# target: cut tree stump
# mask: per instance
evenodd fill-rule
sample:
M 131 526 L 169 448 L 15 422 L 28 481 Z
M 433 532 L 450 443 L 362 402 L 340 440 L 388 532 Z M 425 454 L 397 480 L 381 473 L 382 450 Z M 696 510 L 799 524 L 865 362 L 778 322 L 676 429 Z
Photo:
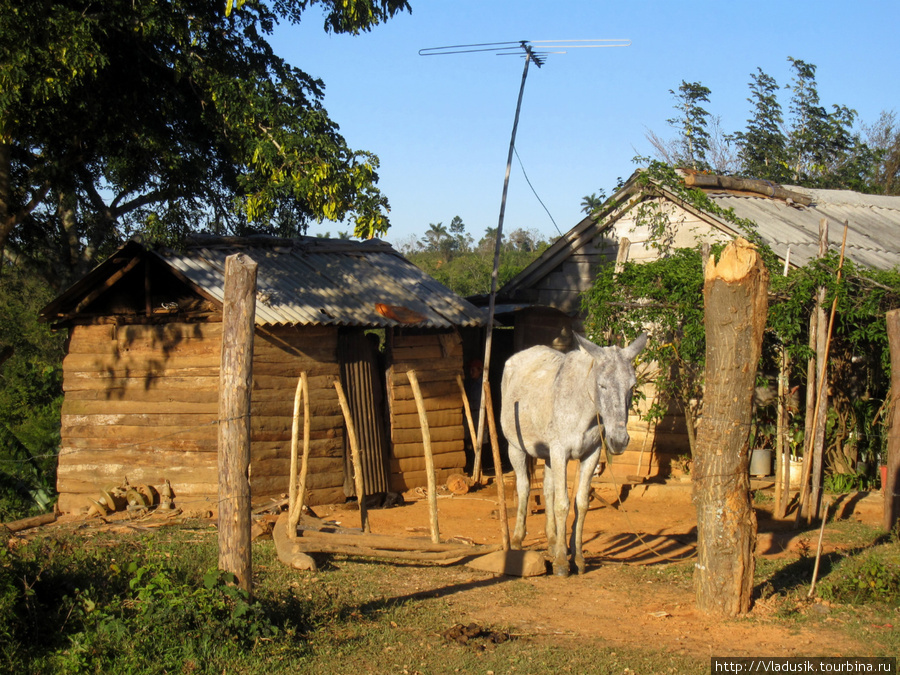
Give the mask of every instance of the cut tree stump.
M 706 359 L 703 421 L 698 430 L 693 472 L 693 498 L 697 512 L 698 552 L 694 578 L 698 609 L 712 615 L 732 616 L 749 611 L 753 587 L 755 541 L 757 525 L 750 497 L 749 462 L 749 436 L 756 371 L 760 356 L 767 311 L 768 273 L 754 246 L 739 238 L 724 249 L 718 263 L 711 257 L 707 265 L 703 290 L 706 338 Z

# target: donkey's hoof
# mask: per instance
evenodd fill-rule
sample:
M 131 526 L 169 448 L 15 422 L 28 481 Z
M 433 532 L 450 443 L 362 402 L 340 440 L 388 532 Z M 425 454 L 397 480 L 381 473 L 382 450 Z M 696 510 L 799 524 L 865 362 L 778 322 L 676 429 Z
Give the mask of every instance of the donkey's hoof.
M 554 575 L 564 577 L 569 577 L 570 571 L 568 563 L 564 564 L 560 564 L 554 563 L 553 568 Z

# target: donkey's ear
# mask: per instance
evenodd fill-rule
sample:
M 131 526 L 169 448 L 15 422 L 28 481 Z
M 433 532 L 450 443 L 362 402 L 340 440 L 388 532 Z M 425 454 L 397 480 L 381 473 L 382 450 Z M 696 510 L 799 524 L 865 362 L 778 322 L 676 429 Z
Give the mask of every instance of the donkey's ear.
M 595 357 L 601 348 L 597 345 L 589 340 L 581 334 L 575 333 L 576 342 L 579 349 Z
M 648 341 L 648 336 L 645 332 L 640 335 L 633 342 L 622 350 L 624 356 L 629 360 L 633 359 L 645 348 Z

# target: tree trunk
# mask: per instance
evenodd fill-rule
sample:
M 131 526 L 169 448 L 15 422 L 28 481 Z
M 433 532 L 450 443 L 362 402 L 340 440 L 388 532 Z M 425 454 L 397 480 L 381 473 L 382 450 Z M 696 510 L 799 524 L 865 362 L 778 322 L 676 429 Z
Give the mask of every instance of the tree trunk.
M 694 580 L 698 608 L 707 613 L 722 616 L 732 616 L 749 611 L 753 585 L 756 518 L 750 500 L 749 471 L 749 434 L 756 369 L 760 356 L 767 311 L 768 274 L 755 248 L 742 239 L 738 239 L 723 250 L 719 263 L 711 259 L 706 269 L 704 289 L 706 344 L 706 367 L 703 417 L 697 435 L 697 450 L 694 460 L 694 502 L 697 509 L 698 555 Z
M 226 257 L 221 363 L 220 368 L 218 453 L 218 548 L 220 569 L 235 574 L 239 586 L 248 592 L 252 592 L 251 566 L 251 527 L 249 471 L 250 463 L 250 411 L 252 380 L 252 361 L 254 333 L 257 264 L 242 253 Z
M 884 529 L 890 532 L 900 520 L 900 308 L 887 312 L 886 317 L 891 359 L 891 384 L 892 400 L 890 420 L 891 425 L 888 437 L 886 462 L 887 468 L 886 480 L 883 486 L 884 502 Z
M 2 260 L 6 245 L 13 226 L 13 218 L 11 214 L 11 168 L 12 146 L 2 138 L 2 130 L 0 130 L 0 260 Z

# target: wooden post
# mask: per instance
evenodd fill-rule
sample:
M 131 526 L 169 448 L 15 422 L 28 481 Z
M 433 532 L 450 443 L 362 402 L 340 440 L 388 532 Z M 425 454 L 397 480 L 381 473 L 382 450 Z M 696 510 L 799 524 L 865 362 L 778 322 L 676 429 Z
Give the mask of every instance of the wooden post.
M 252 364 L 255 318 L 257 264 L 247 256 L 239 253 L 227 257 L 225 263 L 225 281 L 223 311 L 223 332 L 220 369 L 218 451 L 218 559 L 220 569 L 234 574 L 240 587 L 250 593 L 252 589 L 251 567 L 250 468 L 250 411 L 252 380 Z
M 495 479 L 497 483 L 498 499 L 498 513 L 501 524 L 501 535 L 503 550 L 506 551 L 510 550 L 510 541 L 507 506 L 505 492 L 505 486 L 503 477 L 502 462 L 500 455 L 498 438 L 489 383 L 484 386 L 483 395 L 485 399 L 485 409 L 489 428 L 493 460 L 495 468 Z
M 310 412 L 308 386 L 308 375 L 306 371 L 302 371 L 296 388 L 293 412 L 291 454 L 288 533 L 289 538 L 296 538 L 296 527 L 302 514 L 302 510 L 306 495 L 306 486 L 310 447 Z M 301 398 L 303 402 L 304 419 L 303 452 L 299 480 L 297 476 L 297 468 L 299 433 L 299 411 Z
M 365 503 L 365 498 L 362 462 L 356 433 L 348 403 L 340 381 L 336 379 L 334 384 L 345 421 L 351 452 L 351 457 L 354 473 L 354 482 L 360 514 L 362 530 L 370 533 L 371 529 L 367 515 L 367 511 Z
M 891 409 L 890 418 L 891 424 L 887 440 L 886 479 L 883 486 L 884 504 L 884 529 L 889 532 L 900 522 L 900 309 L 893 309 L 886 314 L 891 363 Z
M 440 543 L 440 536 L 439 532 L 435 472 L 432 451 L 430 429 L 427 417 L 424 401 L 415 371 L 411 369 L 406 372 L 413 391 L 422 431 L 426 469 L 427 495 L 429 507 L 431 539 L 433 543 Z
M 461 395 L 465 414 L 472 444 L 473 444 L 473 451 L 477 436 L 473 417 L 470 404 L 465 390 L 465 386 L 461 375 L 457 374 L 456 378 Z
M 693 498 L 697 511 L 698 551 L 694 580 L 698 608 L 705 613 L 731 617 L 749 611 L 753 587 L 756 517 L 751 504 L 749 474 L 749 436 L 756 369 L 760 357 L 767 312 L 768 273 L 754 246 L 739 238 L 725 248 L 718 263 L 711 257 L 705 272 L 704 294 L 706 342 L 706 365 L 703 421 L 698 431 L 693 476 L 694 487 Z
M 789 395 L 789 389 L 790 359 L 783 345 L 780 348 L 779 396 L 778 401 L 777 436 L 776 483 L 775 512 L 777 517 L 782 518 L 786 517 L 790 494 L 790 473 L 791 451 L 787 437 L 788 425 L 787 418 L 786 401 Z
M 814 439 L 813 468 L 815 472 L 813 476 L 811 499 L 807 521 L 811 522 L 812 518 L 819 516 L 821 497 L 820 491 L 822 474 L 827 410 L 827 365 L 837 306 L 838 297 L 835 293 L 827 326 L 823 330 L 824 312 L 818 318 L 817 345 L 823 343 L 822 336 L 824 332 L 824 343 L 822 347 L 817 346 L 818 374 L 816 404 L 813 415 Z M 840 284 L 849 224 L 845 222 L 837 279 Z M 798 522 L 805 501 L 804 496 L 807 483 L 805 476 L 797 513 Z M 825 227 L 824 218 L 821 227 Z M 805 464 L 804 470 L 810 468 Z

